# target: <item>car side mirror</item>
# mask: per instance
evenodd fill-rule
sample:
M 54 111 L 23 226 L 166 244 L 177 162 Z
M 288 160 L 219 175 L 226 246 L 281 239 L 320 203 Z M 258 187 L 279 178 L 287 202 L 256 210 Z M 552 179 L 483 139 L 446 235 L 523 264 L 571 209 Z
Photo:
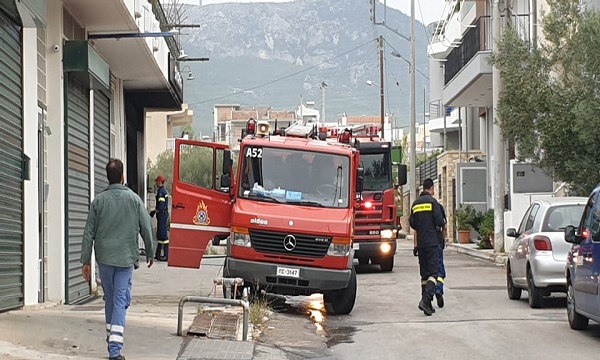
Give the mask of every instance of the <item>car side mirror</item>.
M 407 165 L 403 164 L 398 164 L 398 181 L 399 185 L 405 185 L 407 182 Z
M 355 188 L 356 193 L 362 193 L 364 186 L 364 169 L 362 168 L 358 168 L 356 171 L 356 190 Z
M 569 243 L 575 244 L 579 243 L 579 237 L 577 236 L 575 227 L 572 225 L 568 225 L 565 229 L 564 240 Z
M 519 236 L 518 235 L 517 232 L 515 228 L 508 228 L 506 232 L 506 236 L 515 238 Z

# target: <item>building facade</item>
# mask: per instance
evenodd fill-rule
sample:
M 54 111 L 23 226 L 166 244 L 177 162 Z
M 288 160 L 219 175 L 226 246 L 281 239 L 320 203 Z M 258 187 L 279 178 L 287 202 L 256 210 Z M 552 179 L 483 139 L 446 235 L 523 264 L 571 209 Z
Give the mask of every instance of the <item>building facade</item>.
M 49 303 L 75 304 L 91 298 L 96 286 L 83 281 L 79 259 L 84 228 L 90 202 L 107 184 L 104 167 L 111 157 L 120 158 L 125 162 L 127 185 L 145 199 L 145 113 L 150 108 L 181 110 L 183 90 L 176 60 L 179 55 L 176 43 L 165 37 L 147 37 L 143 34 L 167 31 L 165 14 L 159 1 L 109 0 L 103 1 L 81 0 L 9 0 L 0 2 L 0 161 L 5 192 L 0 198 L 0 280 L 0 311 Z M 124 38 L 123 34 L 139 34 Z
M 214 120 L 213 124 L 214 128 L 214 132 L 212 140 L 228 144 L 232 149 L 239 147 L 238 139 L 240 139 L 242 131 L 245 127 L 248 120 L 252 118 L 257 121 L 264 120 L 268 121 L 272 129 L 277 121 L 277 127 L 283 127 L 296 121 L 296 115 L 294 111 L 280 110 L 275 110 L 270 107 L 245 107 L 238 104 L 218 104 L 214 106 Z

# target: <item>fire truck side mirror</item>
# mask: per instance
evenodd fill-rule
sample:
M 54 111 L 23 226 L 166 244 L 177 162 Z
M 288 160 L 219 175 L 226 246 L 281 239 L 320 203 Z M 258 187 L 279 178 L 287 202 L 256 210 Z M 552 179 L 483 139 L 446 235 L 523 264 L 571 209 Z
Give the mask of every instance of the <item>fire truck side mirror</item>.
M 356 171 L 356 190 L 355 188 L 356 193 L 362 193 L 364 185 L 364 169 L 362 168 L 358 168 Z
M 404 164 L 398 164 L 398 181 L 399 185 L 405 185 L 407 182 L 407 166 Z
M 220 187 L 223 188 L 229 188 L 231 185 L 231 168 L 232 164 L 231 151 L 227 149 L 225 151 L 224 149 L 223 159 L 222 170 L 222 174 L 220 182 Z
M 230 174 L 232 163 L 231 152 L 229 149 L 225 149 L 227 150 L 224 150 L 223 158 L 222 171 L 223 174 Z
M 231 185 L 231 176 L 228 174 L 224 174 L 221 176 L 220 187 L 223 188 L 229 188 Z

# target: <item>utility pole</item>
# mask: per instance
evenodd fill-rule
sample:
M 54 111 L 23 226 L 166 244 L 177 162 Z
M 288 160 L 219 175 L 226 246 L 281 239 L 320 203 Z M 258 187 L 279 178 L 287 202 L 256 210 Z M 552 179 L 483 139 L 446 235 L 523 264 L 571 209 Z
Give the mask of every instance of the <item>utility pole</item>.
M 505 149 L 502 137 L 500 120 L 498 116 L 498 111 L 499 97 L 501 92 L 502 86 L 499 68 L 495 64 L 492 70 L 493 92 L 493 107 L 492 111 L 493 117 L 493 131 L 491 164 L 493 173 L 494 227 L 494 252 L 500 252 L 504 244 L 504 210 L 505 180 L 506 176 L 505 165 Z M 492 27 L 493 45 L 494 51 L 497 51 L 501 38 L 501 25 L 500 2 L 503 0 L 495 0 L 492 5 Z
M 410 57 L 410 152 L 409 156 L 410 160 L 409 164 L 410 168 L 410 177 L 409 181 L 410 191 L 410 195 L 409 204 L 416 200 L 417 196 L 416 171 L 416 109 L 415 82 L 415 71 L 416 67 L 415 58 L 415 0 L 411 0 L 410 43 L 411 54 Z
M 325 123 L 326 121 L 326 115 L 325 110 L 326 112 L 325 101 L 326 98 L 325 93 L 327 85 L 324 81 L 321 83 L 322 97 L 322 119 L 321 123 Z
M 424 86 L 423 91 L 423 154 L 425 159 L 427 154 L 426 151 L 426 126 L 425 128 L 426 120 L 426 89 Z
M 538 24 L 537 9 L 538 5 L 537 4 L 537 0 L 532 0 L 531 3 L 532 8 L 531 11 L 531 21 L 533 25 L 532 26 L 531 38 L 532 42 L 532 47 L 535 51 L 537 48 L 537 42 Z
M 379 57 L 380 79 L 380 97 L 381 115 L 380 113 L 381 119 L 381 138 L 385 140 L 384 130 L 385 126 L 385 117 L 384 94 L 384 41 L 383 36 L 379 35 Z

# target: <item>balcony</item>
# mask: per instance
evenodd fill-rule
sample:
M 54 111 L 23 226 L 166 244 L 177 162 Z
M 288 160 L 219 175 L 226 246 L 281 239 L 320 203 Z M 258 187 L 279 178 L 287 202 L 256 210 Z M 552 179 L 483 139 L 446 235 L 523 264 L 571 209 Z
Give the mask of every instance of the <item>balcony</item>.
M 446 59 L 445 66 L 443 97 L 447 106 L 475 107 L 487 107 L 492 105 L 492 67 L 489 60 L 493 47 L 493 41 L 491 27 L 491 19 L 488 15 L 476 19 L 473 27 L 466 31 L 459 46 L 453 49 Z M 512 15 L 513 23 L 521 37 L 527 41 L 530 41 L 529 30 L 529 15 Z
M 109 65 L 111 73 L 123 81 L 123 88 L 127 91 L 138 91 L 142 92 L 151 89 L 161 95 L 154 97 L 165 101 L 155 105 L 156 107 L 171 108 L 179 108 L 181 103 L 182 89 L 178 89 L 176 85 L 173 60 L 168 54 L 179 54 L 176 42 L 171 38 L 153 37 L 117 38 L 116 34 L 129 34 L 165 31 L 167 20 L 159 0 L 64 0 L 64 5 L 86 31 L 91 45 Z M 105 34 L 106 38 L 94 38 L 94 35 L 101 36 Z

